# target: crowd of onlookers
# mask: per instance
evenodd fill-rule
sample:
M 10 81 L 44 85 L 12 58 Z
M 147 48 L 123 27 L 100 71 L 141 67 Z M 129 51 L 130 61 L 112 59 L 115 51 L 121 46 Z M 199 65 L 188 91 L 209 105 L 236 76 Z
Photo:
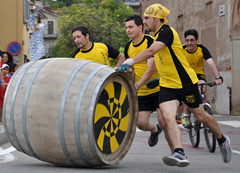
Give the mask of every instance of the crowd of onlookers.
M 4 124 L 2 122 L 3 102 L 6 89 L 11 78 L 15 71 L 17 70 L 18 66 L 18 65 L 13 62 L 13 56 L 8 52 L 2 52 L 0 49 L 0 79 L 0 99 L 0 125 Z

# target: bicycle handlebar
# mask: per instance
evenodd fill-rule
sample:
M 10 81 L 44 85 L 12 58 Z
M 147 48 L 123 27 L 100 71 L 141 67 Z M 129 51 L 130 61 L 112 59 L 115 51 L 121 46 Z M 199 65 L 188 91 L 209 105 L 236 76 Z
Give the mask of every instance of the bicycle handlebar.
M 205 83 L 197 84 L 201 86 L 206 85 L 210 87 L 215 86 L 217 84 L 215 82 L 211 82 L 209 83 Z

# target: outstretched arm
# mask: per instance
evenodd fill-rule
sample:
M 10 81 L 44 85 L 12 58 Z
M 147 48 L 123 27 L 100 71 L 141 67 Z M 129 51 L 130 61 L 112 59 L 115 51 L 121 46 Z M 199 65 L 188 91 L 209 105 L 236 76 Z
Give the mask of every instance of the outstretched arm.
M 136 63 L 139 63 L 152 57 L 159 51 L 166 46 L 165 43 L 159 41 L 155 41 L 149 48 L 144 50 L 136 56 L 130 59 L 129 57 L 125 62 L 124 60 L 123 64 L 115 71 L 120 72 L 125 71 L 127 70 Z
M 133 59 L 135 63 L 139 63 L 150 58 L 154 56 L 154 54 L 155 54 L 163 48 L 165 47 L 165 43 L 157 41 L 155 41 L 149 48 L 143 51 L 133 58 Z
M 148 68 L 147 69 L 139 81 L 136 83 L 139 88 L 141 87 L 148 82 L 151 77 L 155 72 L 156 69 L 154 57 L 151 58 L 147 60 L 147 64 Z
M 217 68 L 213 60 L 213 58 L 210 58 L 206 60 L 207 63 L 210 67 L 215 77 L 215 82 L 217 85 L 221 85 L 223 81 L 222 82 L 221 78 L 218 77 L 221 77 Z M 218 78 L 220 79 L 217 79 Z

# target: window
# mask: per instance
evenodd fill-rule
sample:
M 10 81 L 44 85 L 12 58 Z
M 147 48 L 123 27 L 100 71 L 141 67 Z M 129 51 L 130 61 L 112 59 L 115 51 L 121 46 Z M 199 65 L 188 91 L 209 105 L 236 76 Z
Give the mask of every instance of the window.
M 24 22 L 28 22 L 27 21 L 30 16 L 30 0 L 24 0 Z
M 213 16 L 213 7 L 212 3 L 213 5 L 212 1 L 208 1 L 210 2 L 206 3 L 205 14 L 205 22 L 212 22 Z
M 182 14 L 178 16 L 177 25 L 178 32 L 179 31 L 183 31 L 184 22 L 183 18 L 183 14 Z
M 53 21 L 48 21 L 48 34 L 54 34 L 54 26 L 53 23 L 54 25 Z

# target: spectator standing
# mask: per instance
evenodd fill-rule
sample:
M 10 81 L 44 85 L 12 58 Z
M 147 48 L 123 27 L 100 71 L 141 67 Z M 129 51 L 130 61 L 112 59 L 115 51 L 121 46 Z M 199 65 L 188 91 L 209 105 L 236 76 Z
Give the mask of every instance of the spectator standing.
M 8 64 L 10 68 L 8 76 L 11 78 L 12 76 L 18 68 L 18 65 L 14 63 L 12 64 Z
M 9 64 L 7 65 L 12 64 L 13 64 L 13 56 L 8 52 L 3 52 L 2 55 L 2 64 Z
M 9 72 L 8 76 L 10 77 L 14 74 L 12 73 L 15 72 L 18 67 L 18 65 L 14 63 L 13 62 L 13 56 L 8 52 L 4 52 L 2 53 L 3 57 L 2 60 L 2 64 L 8 64 L 8 65 L 10 69 L 9 68 Z
M 6 75 L 10 72 L 9 71 L 10 67 L 6 64 L 2 64 L 4 65 L 1 68 L 1 72 L 3 76 L 3 80 L 1 80 L 1 84 L 3 83 L 5 85 L 3 89 L 3 87 L 0 88 L 0 125 L 4 124 L 2 122 L 2 117 L 3 105 L 4 97 L 6 90 L 6 89 L 11 78 Z

